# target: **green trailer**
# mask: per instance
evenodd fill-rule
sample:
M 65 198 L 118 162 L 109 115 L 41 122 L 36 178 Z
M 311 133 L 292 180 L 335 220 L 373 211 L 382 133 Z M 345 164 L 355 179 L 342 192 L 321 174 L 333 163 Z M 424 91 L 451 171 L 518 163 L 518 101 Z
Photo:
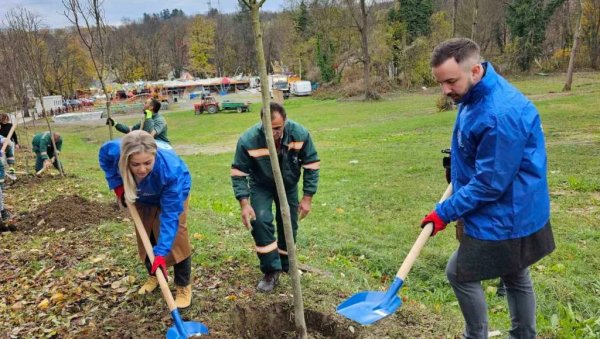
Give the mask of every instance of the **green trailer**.
M 221 110 L 234 110 L 238 112 L 239 113 L 245 112 L 249 112 L 250 110 L 250 103 L 248 102 L 234 102 L 227 100 L 226 100 L 222 102 L 220 106 Z

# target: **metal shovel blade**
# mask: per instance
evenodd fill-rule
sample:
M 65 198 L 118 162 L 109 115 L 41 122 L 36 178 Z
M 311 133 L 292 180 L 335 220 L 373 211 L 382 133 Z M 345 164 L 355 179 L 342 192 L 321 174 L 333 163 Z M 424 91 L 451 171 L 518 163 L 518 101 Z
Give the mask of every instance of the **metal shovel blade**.
M 368 325 L 380 320 L 385 317 L 395 312 L 401 305 L 401 299 L 396 295 L 404 282 L 397 276 L 387 292 L 370 291 L 360 292 L 352 296 L 337 307 L 337 312 L 346 317 L 363 325 Z
M 185 339 L 196 336 L 208 335 L 209 333 L 207 326 L 202 323 L 198 322 L 190 321 L 183 321 L 177 309 L 174 309 L 171 314 L 175 324 L 168 329 L 166 336 L 167 339 Z

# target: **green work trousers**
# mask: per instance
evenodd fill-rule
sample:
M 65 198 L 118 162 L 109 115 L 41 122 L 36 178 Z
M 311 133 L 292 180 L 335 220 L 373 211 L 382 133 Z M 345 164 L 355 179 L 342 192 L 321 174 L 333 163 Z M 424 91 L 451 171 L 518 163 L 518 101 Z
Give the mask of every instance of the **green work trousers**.
M 289 270 L 289 264 L 282 218 L 277 193 L 275 188 L 264 188 L 251 185 L 250 203 L 256 214 L 256 219 L 251 222 L 253 228 L 252 235 L 255 241 L 258 257 L 260 261 L 260 270 L 265 273 L 282 270 L 286 272 Z M 290 211 L 294 240 L 296 240 L 298 225 L 298 190 L 296 185 L 295 187 L 288 189 L 286 193 Z M 273 211 L 273 204 L 275 201 L 275 216 L 277 228 L 277 236 L 276 238 Z

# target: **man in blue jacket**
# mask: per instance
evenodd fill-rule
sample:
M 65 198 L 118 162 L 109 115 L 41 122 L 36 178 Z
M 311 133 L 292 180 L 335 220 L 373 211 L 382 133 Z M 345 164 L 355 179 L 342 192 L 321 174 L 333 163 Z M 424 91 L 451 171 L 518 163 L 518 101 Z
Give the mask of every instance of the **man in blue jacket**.
M 541 120 L 535 107 L 526 97 L 497 73 L 489 62 L 480 62 L 480 50 L 478 45 L 470 39 L 458 38 L 445 41 L 434 49 L 431 61 L 432 71 L 444 94 L 453 99 L 458 105 L 458 112 L 452 136 L 451 177 L 454 193 L 449 199 L 436 205 L 435 209 L 423 220 L 422 225 L 432 222 L 434 226 L 432 236 L 444 229 L 447 223 L 460 219 L 465 223 L 458 250 L 452 254 L 446 268 L 446 274 L 457 298 L 465 320 L 464 338 L 487 338 L 488 330 L 487 308 L 481 281 L 501 277 L 505 283 L 512 324 L 510 338 L 536 338 L 535 296 L 528 267 L 553 251 L 555 246 L 550 224 L 550 208 L 546 166 L 547 160 Z

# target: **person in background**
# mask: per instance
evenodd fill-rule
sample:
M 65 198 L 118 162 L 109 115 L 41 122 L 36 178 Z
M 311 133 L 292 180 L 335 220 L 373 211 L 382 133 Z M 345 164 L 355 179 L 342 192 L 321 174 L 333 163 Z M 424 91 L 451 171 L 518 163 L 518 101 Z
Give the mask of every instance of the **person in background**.
M 0 232 L 11 231 L 15 231 L 16 229 L 15 225 L 13 224 L 11 220 L 13 216 L 5 207 L 4 203 L 4 199 L 5 167 L 4 161 L 0 159 Z M 9 165 L 14 165 L 14 156 L 12 156 L 13 151 L 12 149 L 12 145 L 9 143 L 6 149 L 7 161 Z M 4 142 L 6 138 L 4 136 L 0 136 L 0 145 Z M 4 158 L 4 154 L 0 151 L 0 158 Z
M 506 293 L 512 325 L 509 334 L 510 338 L 534 339 L 536 335 L 536 299 L 528 267 L 553 251 L 555 245 L 550 223 L 550 206 L 547 176 L 547 160 L 545 143 L 540 116 L 533 103 L 506 80 L 496 73 L 491 63 L 481 61 L 479 46 L 472 39 L 456 38 L 441 43 L 433 51 L 431 61 L 432 73 L 445 95 L 453 99 L 458 105 L 458 112 L 451 141 L 451 178 L 453 193 L 448 199 L 438 204 L 422 221 L 422 227 L 433 222 L 432 236 L 445 228 L 448 223 L 461 219 L 464 225 L 458 250 L 451 255 L 446 268 L 446 274 L 457 298 L 465 321 L 464 338 L 488 338 L 487 307 L 481 281 L 501 277 L 506 287 Z
M 232 184 L 235 196 L 240 205 L 242 221 L 247 228 L 252 227 L 252 235 L 255 241 L 257 254 L 260 261 L 260 268 L 264 276 L 256 288 L 262 292 L 271 292 L 276 285 L 281 271 L 287 272 L 289 268 L 287 250 L 279 202 L 268 152 L 265 133 L 262 123 L 258 123 L 243 133 L 238 142 L 231 170 Z M 299 218 L 303 218 L 310 212 L 312 199 L 317 190 L 320 162 L 315 146 L 307 129 L 296 122 L 287 119 L 285 109 L 277 103 L 270 103 L 273 136 L 278 155 L 290 211 L 294 239 L 296 239 Z M 298 201 L 298 183 L 303 169 L 303 200 Z M 272 210 L 274 201 L 276 208 L 277 238 L 276 236 Z
M 99 163 L 104 172 L 110 189 L 114 191 L 119 205 L 124 207 L 126 202 L 134 203 L 152 245 L 155 258 L 151 264 L 139 236 L 137 238 L 139 256 L 146 266 L 150 275 L 149 280 L 139 289 L 138 294 L 146 294 L 155 290 L 158 285 L 158 280 L 154 274 L 160 267 L 166 278 L 168 266 L 174 266 L 174 281 L 176 289 L 175 303 L 179 309 L 190 306 L 192 297 L 191 280 L 191 248 L 187 228 L 187 217 L 191 178 L 187 165 L 175 153 L 168 144 L 163 148 L 164 143 L 158 143 L 148 132 L 137 130 L 129 133 L 122 138 L 106 142 L 99 150 Z
M 35 170 L 37 172 L 44 168 L 48 168 L 52 165 L 57 169 L 62 170 L 62 164 L 58 160 L 55 155 L 59 155 L 62 149 L 63 140 L 60 134 L 54 131 L 51 138 L 51 132 L 42 132 L 35 135 L 32 140 L 32 150 L 36 156 Z M 51 139 L 53 138 L 56 145 L 56 151 Z
M 8 134 L 13 126 L 9 114 L 5 113 L 1 113 L 3 114 L 0 114 L 0 135 L 4 137 L 8 137 Z M 13 131 L 13 133 L 10 139 L 13 144 L 14 149 L 19 149 L 20 147 L 18 141 L 18 137 L 16 131 Z
M 152 135 L 156 139 L 170 144 L 170 142 L 167 136 L 167 123 L 164 117 L 159 112 L 162 104 L 154 98 L 151 98 L 146 101 L 144 105 L 143 116 L 144 114 L 143 127 L 140 122 L 130 127 L 121 123 L 117 123 L 111 118 L 107 118 L 106 123 L 108 125 L 113 126 L 119 131 L 126 134 L 134 130 L 138 130 L 142 129 Z

